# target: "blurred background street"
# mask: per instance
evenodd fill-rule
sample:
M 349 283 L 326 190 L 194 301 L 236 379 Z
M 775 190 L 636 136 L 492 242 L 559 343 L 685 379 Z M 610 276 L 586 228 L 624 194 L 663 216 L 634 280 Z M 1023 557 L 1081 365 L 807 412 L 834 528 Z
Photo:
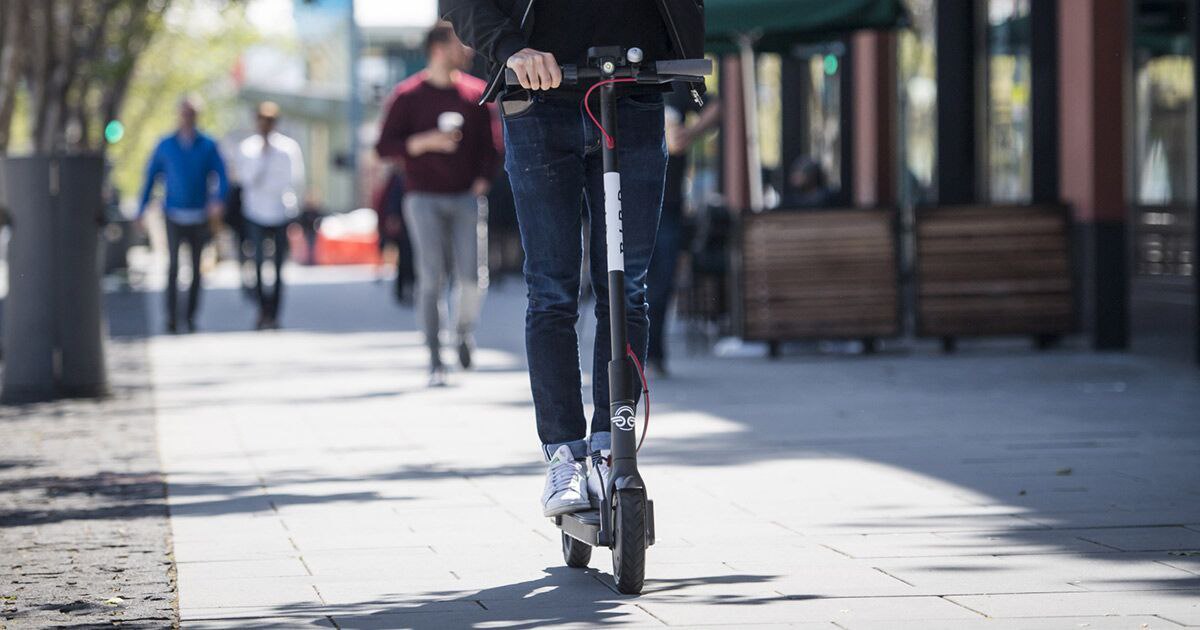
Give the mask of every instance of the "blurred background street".
M 434 0 L 0 0 L 0 628 L 84 627 L 289 628 L 791 627 L 812 628 L 1167 628 L 1200 625 L 1200 287 L 1197 274 L 1199 0 L 708 0 L 706 52 L 716 64 L 702 108 L 685 93 L 667 96 L 668 188 L 649 278 L 651 422 L 640 464 L 657 511 L 643 596 L 617 595 L 607 550 L 598 548 L 586 571 L 563 566 L 558 533 L 536 502 L 544 477 L 526 359 L 524 257 L 504 155 L 473 156 L 463 196 L 479 262 L 416 227 L 402 208 L 430 190 L 412 171 L 403 86 L 425 85 L 440 62 L 487 81 L 486 61 L 438 38 Z M 417 242 L 446 266 L 442 300 L 467 286 L 484 296 L 473 339 L 443 321 L 446 365 L 432 359 L 423 330 Z M 584 282 L 578 327 L 585 394 L 591 391 L 594 303 Z M 454 154 L 469 121 L 435 116 Z M 459 368 L 459 343 L 473 351 L 470 370 Z

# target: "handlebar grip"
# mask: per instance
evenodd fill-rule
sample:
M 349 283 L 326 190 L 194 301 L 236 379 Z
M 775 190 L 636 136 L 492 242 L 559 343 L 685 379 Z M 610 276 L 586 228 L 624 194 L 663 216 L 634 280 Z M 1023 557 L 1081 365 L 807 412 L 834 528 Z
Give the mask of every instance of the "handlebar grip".
M 712 75 L 713 71 L 713 62 L 709 59 L 685 59 L 683 60 L 668 60 L 658 61 L 655 68 L 658 75 L 665 77 L 672 76 L 694 76 L 699 77 Z
M 561 66 L 563 80 L 562 81 L 563 85 L 573 85 L 578 83 L 581 73 L 576 65 L 569 64 Z M 510 68 L 505 68 L 505 85 L 512 87 L 520 87 L 520 83 L 515 71 Z

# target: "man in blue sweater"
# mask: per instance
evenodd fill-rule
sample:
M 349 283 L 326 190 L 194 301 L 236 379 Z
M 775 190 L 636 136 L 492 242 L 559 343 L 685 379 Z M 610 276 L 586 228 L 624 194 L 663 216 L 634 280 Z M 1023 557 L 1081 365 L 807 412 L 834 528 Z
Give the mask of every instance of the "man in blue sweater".
M 222 215 L 227 182 L 224 164 L 214 140 L 198 131 L 196 127 L 198 108 L 194 100 L 184 98 L 179 107 L 179 129 L 159 142 L 149 162 L 138 215 L 139 224 L 150 201 L 156 183 L 161 176 L 165 181 L 165 196 L 163 207 L 169 250 L 169 263 L 166 294 L 167 330 L 172 333 L 177 331 L 176 309 L 179 251 L 182 243 L 188 243 L 191 255 L 192 272 L 186 321 L 189 332 L 195 330 L 195 318 L 201 284 L 200 260 L 202 251 L 209 237 L 208 219 Z

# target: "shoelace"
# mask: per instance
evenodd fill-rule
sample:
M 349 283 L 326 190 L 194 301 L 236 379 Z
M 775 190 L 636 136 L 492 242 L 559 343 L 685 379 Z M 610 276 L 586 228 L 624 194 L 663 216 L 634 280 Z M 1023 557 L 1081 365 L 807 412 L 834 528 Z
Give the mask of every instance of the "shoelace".
M 578 473 L 578 464 L 574 462 L 562 462 L 551 468 L 551 481 L 553 489 L 556 493 L 568 489 Z

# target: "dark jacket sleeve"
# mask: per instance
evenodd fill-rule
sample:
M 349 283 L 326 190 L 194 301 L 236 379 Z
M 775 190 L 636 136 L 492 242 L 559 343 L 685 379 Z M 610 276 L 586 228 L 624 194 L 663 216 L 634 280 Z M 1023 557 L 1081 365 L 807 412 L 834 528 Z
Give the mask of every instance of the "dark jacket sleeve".
M 377 154 L 383 158 L 396 158 L 409 159 L 407 141 L 412 134 L 407 125 L 407 100 L 401 93 L 395 92 L 385 107 L 385 114 L 376 148 Z
M 504 65 L 510 56 L 526 46 L 526 38 L 518 23 L 500 9 L 494 0 L 439 0 L 439 15 L 453 25 L 456 33 L 463 43 L 485 56 L 494 63 Z M 527 0 L 516 0 L 521 4 Z
M 163 142 L 160 142 L 156 147 L 147 165 L 144 184 L 137 216 L 140 217 L 144 214 L 151 200 L 154 187 L 158 179 L 165 171 L 163 156 Z

